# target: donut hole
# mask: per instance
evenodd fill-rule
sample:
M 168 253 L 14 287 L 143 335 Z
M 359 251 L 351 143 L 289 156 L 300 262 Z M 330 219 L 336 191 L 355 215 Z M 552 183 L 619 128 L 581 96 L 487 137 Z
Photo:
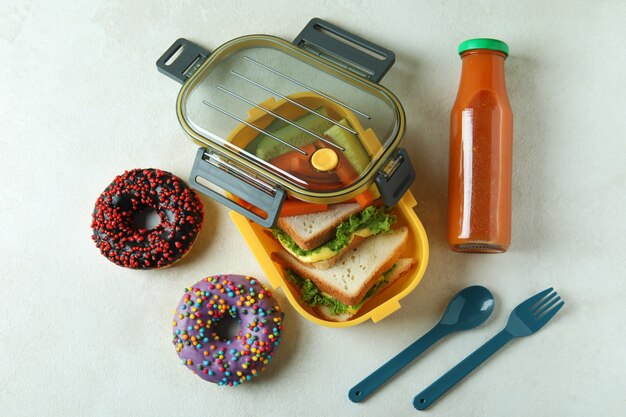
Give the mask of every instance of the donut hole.
M 148 207 L 134 214 L 132 220 L 132 224 L 134 229 L 140 229 L 151 230 L 157 227 L 161 223 L 161 219 L 155 208 Z
M 239 334 L 241 325 L 239 319 L 231 316 L 227 314 L 222 317 L 216 324 L 214 328 L 214 332 L 217 337 L 222 341 L 229 340 L 233 340 Z

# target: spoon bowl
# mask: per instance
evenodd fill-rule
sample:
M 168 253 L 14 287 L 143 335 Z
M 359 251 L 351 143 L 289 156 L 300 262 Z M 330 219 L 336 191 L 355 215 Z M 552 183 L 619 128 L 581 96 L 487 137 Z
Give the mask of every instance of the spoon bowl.
M 470 286 L 462 290 L 453 297 L 449 303 L 439 323 L 441 325 L 454 327 L 454 331 L 460 331 L 472 329 L 484 323 L 492 313 L 495 303 L 493 295 L 488 289 L 482 286 Z

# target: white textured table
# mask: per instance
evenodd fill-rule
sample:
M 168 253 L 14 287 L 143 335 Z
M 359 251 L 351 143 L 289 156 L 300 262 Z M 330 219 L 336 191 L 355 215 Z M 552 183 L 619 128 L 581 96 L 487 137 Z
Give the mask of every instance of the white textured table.
M 626 376 L 626 274 L 624 248 L 626 92 L 624 38 L 625 2 L 553 2 L 443 2 L 415 5 L 411 2 L 204 2 L 109 1 L 89 2 L 0 0 L 0 121 L 0 165 L 3 174 L 0 203 L 0 416 L 26 416 L 287 415 L 417 415 L 411 404 L 414 395 L 500 329 L 516 303 L 544 287 L 555 286 L 568 304 L 539 334 L 511 344 L 427 412 L 431 416 L 624 416 Z M 205 383 L 180 366 L 170 341 L 171 312 L 186 286 L 209 274 L 233 272 L 252 274 L 267 282 L 251 253 L 229 219 L 226 209 L 205 198 L 206 224 L 191 255 L 174 268 L 143 273 L 117 267 L 100 256 L 90 239 L 90 217 L 95 199 L 115 175 L 134 167 L 161 167 L 186 179 L 196 147 L 182 135 L 173 107 L 179 86 L 157 73 L 154 62 L 174 39 L 184 36 L 212 49 L 237 36 L 261 32 L 291 39 L 316 15 L 396 51 L 398 61 L 382 82 L 404 102 L 409 126 L 406 142 L 419 175 L 412 189 L 418 201 L 417 211 L 429 234 L 432 256 L 422 284 L 402 302 L 402 309 L 378 324 L 369 323 L 345 330 L 317 327 L 299 316 L 279 291 L 277 295 L 286 312 L 285 336 L 273 363 L 261 378 L 232 390 Z M 461 71 L 456 49 L 460 40 L 479 36 L 499 37 L 510 44 L 511 55 L 506 64 L 508 87 L 515 115 L 513 244 L 509 253 L 495 256 L 463 255 L 449 252 L 445 242 L 448 118 Z M 483 284 L 493 290 L 498 302 L 493 318 L 478 330 L 455 335 L 429 352 L 362 405 L 347 400 L 348 388 L 435 324 L 452 293 L 470 284 Z

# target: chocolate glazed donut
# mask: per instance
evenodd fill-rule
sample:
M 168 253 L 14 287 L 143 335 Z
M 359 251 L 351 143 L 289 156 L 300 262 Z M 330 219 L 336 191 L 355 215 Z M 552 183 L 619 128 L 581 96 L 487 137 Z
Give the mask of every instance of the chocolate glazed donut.
M 134 169 L 116 177 L 100 196 L 96 202 L 92 218 L 93 239 L 102 254 L 111 261 L 118 265 L 134 269 L 155 269 L 169 266 L 183 257 L 189 250 L 193 244 L 201 227 L 203 216 L 202 204 L 194 192 L 181 179 L 170 173 L 156 169 Z M 147 209 L 154 209 L 162 222 L 151 230 L 133 227 L 133 216 Z

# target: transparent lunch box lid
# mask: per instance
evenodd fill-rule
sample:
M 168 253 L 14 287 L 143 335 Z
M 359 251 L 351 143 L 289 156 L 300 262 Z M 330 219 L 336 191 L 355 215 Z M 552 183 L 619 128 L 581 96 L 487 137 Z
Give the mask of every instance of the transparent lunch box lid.
M 300 47 L 276 37 L 261 35 L 244 36 L 226 43 L 210 54 L 196 45 L 184 40 L 176 41 L 182 45 L 174 50 L 175 43 L 165 55 L 160 69 L 184 84 L 178 96 L 177 109 L 179 120 L 185 132 L 203 147 L 197 158 L 192 175 L 192 185 L 201 177 L 240 197 L 247 202 L 245 192 L 242 196 L 240 181 L 271 195 L 278 189 L 301 200 L 320 203 L 338 203 L 360 194 L 373 184 L 380 175 L 386 176 L 399 165 L 397 151 L 405 131 L 404 111 L 396 97 L 376 82 L 396 59 L 390 51 L 367 49 L 371 44 L 351 34 L 341 42 L 337 40 L 337 28 L 315 18 L 300 35 Z M 184 61 L 178 64 L 178 78 L 174 77 L 167 63 L 177 59 Z M 178 58 L 165 56 L 169 53 L 181 53 Z

